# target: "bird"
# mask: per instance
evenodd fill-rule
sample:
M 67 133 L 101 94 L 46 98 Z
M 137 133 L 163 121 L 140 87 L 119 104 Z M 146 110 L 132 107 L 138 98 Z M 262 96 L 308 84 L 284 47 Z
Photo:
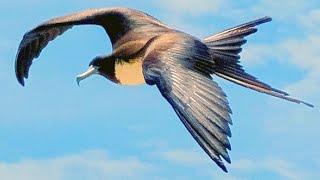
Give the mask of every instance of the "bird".
M 25 33 L 18 49 L 15 61 L 15 71 L 18 82 L 23 86 L 29 75 L 29 69 L 34 59 L 38 57 L 47 44 L 74 26 L 85 25 L 96 25 L 102 27 L 108 35 L 112 45 L 112 52 L 105 55 L 95 57 L 89 64 L 88 70 L 77 76 L 76 80 L 78 84 L 83 80 L 94 74 L 100 75 L 117 84 L 129 86 L 145 84 L 157 87 L 161 94 L 169 103 L 179 118 L 191 135 L 206 153 L 223 171 L 228 172 L 224 162 L 231 163 L 231 159 L 229 155 L 231 132 L 230 127 L 233 123 L 231 119 L 232 112 L 226 94 L 213 78 L 214 75 L 250 89 L 296 103 L 302 103 L 313 108 L 312 104 L 291 97 L 288 93 L 274 88 L 246 72 L 240 63 L 240 54 L 243 45 L 247 42 L 246 37 L 257 32 L 257 26 L 272 21 L 271 17 L 265 16 L 220 32 L 206 38 L 200 39 L 187 33 L 172 28 L 144 12 L 130 8 L 120 7 L 106 7 L 108 8 L 91 9 L 54 18 L 44 22 L 33 29 Z

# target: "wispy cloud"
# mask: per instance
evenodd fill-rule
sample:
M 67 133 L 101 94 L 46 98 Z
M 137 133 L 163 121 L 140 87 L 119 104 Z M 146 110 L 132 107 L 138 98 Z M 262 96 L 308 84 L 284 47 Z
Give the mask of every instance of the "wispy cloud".
M 141 161 L 135 158 L 117 159 L 112 158 L 104 151 L 96 150 L 98 151 L 90 151 L 82 153 L 47 159 L 37 160 L 24 160 L 14 163 L 10 163 L 0 162 L 0 173 L 1 179 L 22 180 L 20 179 L 31 180 L 41 180 L 43 179 L 50 180 L 90 179 L 139 179 L 139 177 L 146 177 L 153 169 L 152 165 Z

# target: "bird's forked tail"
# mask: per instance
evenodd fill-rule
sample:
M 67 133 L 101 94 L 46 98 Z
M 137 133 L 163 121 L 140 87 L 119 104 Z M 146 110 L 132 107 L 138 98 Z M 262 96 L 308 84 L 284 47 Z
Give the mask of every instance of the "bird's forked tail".
M 280 98 L 293 102 L 298 103 L 302 103 L 308 106 L 313 107 L 313 105 L 303 101 L 289 97 L 288 93 L 273 88 L 269 85 L 260 81 L 253 76 L 245 72 L 240 64 L 240 56 L 239 54 L 242 50 L 241 46 L 246 43 L 245 37 L 258 31 L 255 26 L 268 22 L 272 20 L 271 18 L 266 16 L 258 19 L 235 27 L 209 37 L 204 39 L 203 41 L 209 48 L 210 53 L 215 62 L 214 73 L 218 76 L 248 88 Z

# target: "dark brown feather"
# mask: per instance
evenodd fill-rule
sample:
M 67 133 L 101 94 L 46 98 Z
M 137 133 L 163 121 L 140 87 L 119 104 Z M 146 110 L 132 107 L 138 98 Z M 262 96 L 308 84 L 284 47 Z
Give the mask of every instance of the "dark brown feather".
M 126 8 L 102 8 L 104 9 L 99 9 L 84 11 L 52 19 L 45 22 L 25 34 L 19 46 L 16 58 L 15 69 L 17 78 L 20 84 L 24 85 L 24 78 L 28 78 L 29 69 L 33 59 L 38 57 L 43 49 L 47 46 L 48 43 L 69 29 L 76 25 L 101 25 L 109 36 L 115 52 L 124 56 L 129 56 L 139 51 L 145 44 L 149 40 L 156 35 L 169 31 L 173 31 L 171 29 L 154 18 L 142 12 Z M 127 46 L 130 44 L 131 42 L 131 46 Z
M 311 104 L 289 97 L 287 97 L 289 94 L 283 91 L 276 89 L 265 83 L 260 81 L 255 77 L 244 71 L 239 61 L 240 57 L 239 53 L 242 51 L 242 45 L 246 43 L 245 37 L 258 31 L 257 30 L 256 26 L 273 20 L 269 17 L 263 17 L 256 20 L 240 25 L 217 34 L 204 39 L 204 42 L 209 48 L 210 53 L 215 62 L 215 67 L 214 74 L 240 85 L 251 89 L 290 101 L 297 103 L 302 103 L 308 106 L 312 106 Z
M 228 104 L 226 97 L 222 90 L 212 79 L 210 75 L 214 66 L 213 62 L 206 46 L 197 39 L 191 36 L 178 32 L 172 34 L 167 33 L 156 38 L 150 43 L 145 52 L 145 58 L 143 66 L 143 72 L 147 83 L 151 85 L 155 83 L 163 96 L 171 105 L 187 129 L 204 150 L 217 165 L 227 172 L 221 157 L 230 163 L 231 161 L 227 149 L 231 150 L 231 146 L 227 136 L 231 137 L 231 131 L 228 125 L 232 123 L 230 115 L 231 111 Z M 198 65 L 204 63 L 208 65 L 205 69 Z

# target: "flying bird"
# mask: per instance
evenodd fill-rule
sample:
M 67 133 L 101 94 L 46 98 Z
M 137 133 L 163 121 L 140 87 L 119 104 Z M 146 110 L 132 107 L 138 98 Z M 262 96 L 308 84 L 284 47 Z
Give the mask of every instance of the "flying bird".
M 230 116 L 232 112 L 224 92 L 211 77 L 215 75 L 245 87 L 296 103 L 301 103 L 313 107 L 309 103 L 290 97 L 288 93 L 274 88 L 258 79 L 245 71 L 240 64 L 240 53 L 242 49 L 242 45 L 246 43 L 245 37 L 256 32 L 259 25 L 273 20 L 266 16 L 226 30 L 206 38 L 200 39 L 188 34 L 169 27 L 155 18 L 143 12 L 127 8 L 104 8 L 84 11 L 48 20 L 25 34 L 19 46 L 15 63 L 15 70 L 17 79 L 21 85 L 25 85 L 24 81 L 28 76 L 33 59 L 37 58 L 49 42 L 73 27 L 79 25 L 97 25 L 102 27 L 110 38 L 112 45 L 112 53 L 94 58 L 89 65 L 89 69 L 77 77 L 77 83 L 94 74 L 101 75 L 115 83 L 122 85 L 137 85 L 141 84 L 156 85 L 162 95 L 170 104 L 184 125 L 198 143 L 214 162 L 227 173 L 223 158 L 226 162 L 231 163 L 228 151 L 232 149 L 229 140 L 231 133 L 229 125 L 233 124 Z

